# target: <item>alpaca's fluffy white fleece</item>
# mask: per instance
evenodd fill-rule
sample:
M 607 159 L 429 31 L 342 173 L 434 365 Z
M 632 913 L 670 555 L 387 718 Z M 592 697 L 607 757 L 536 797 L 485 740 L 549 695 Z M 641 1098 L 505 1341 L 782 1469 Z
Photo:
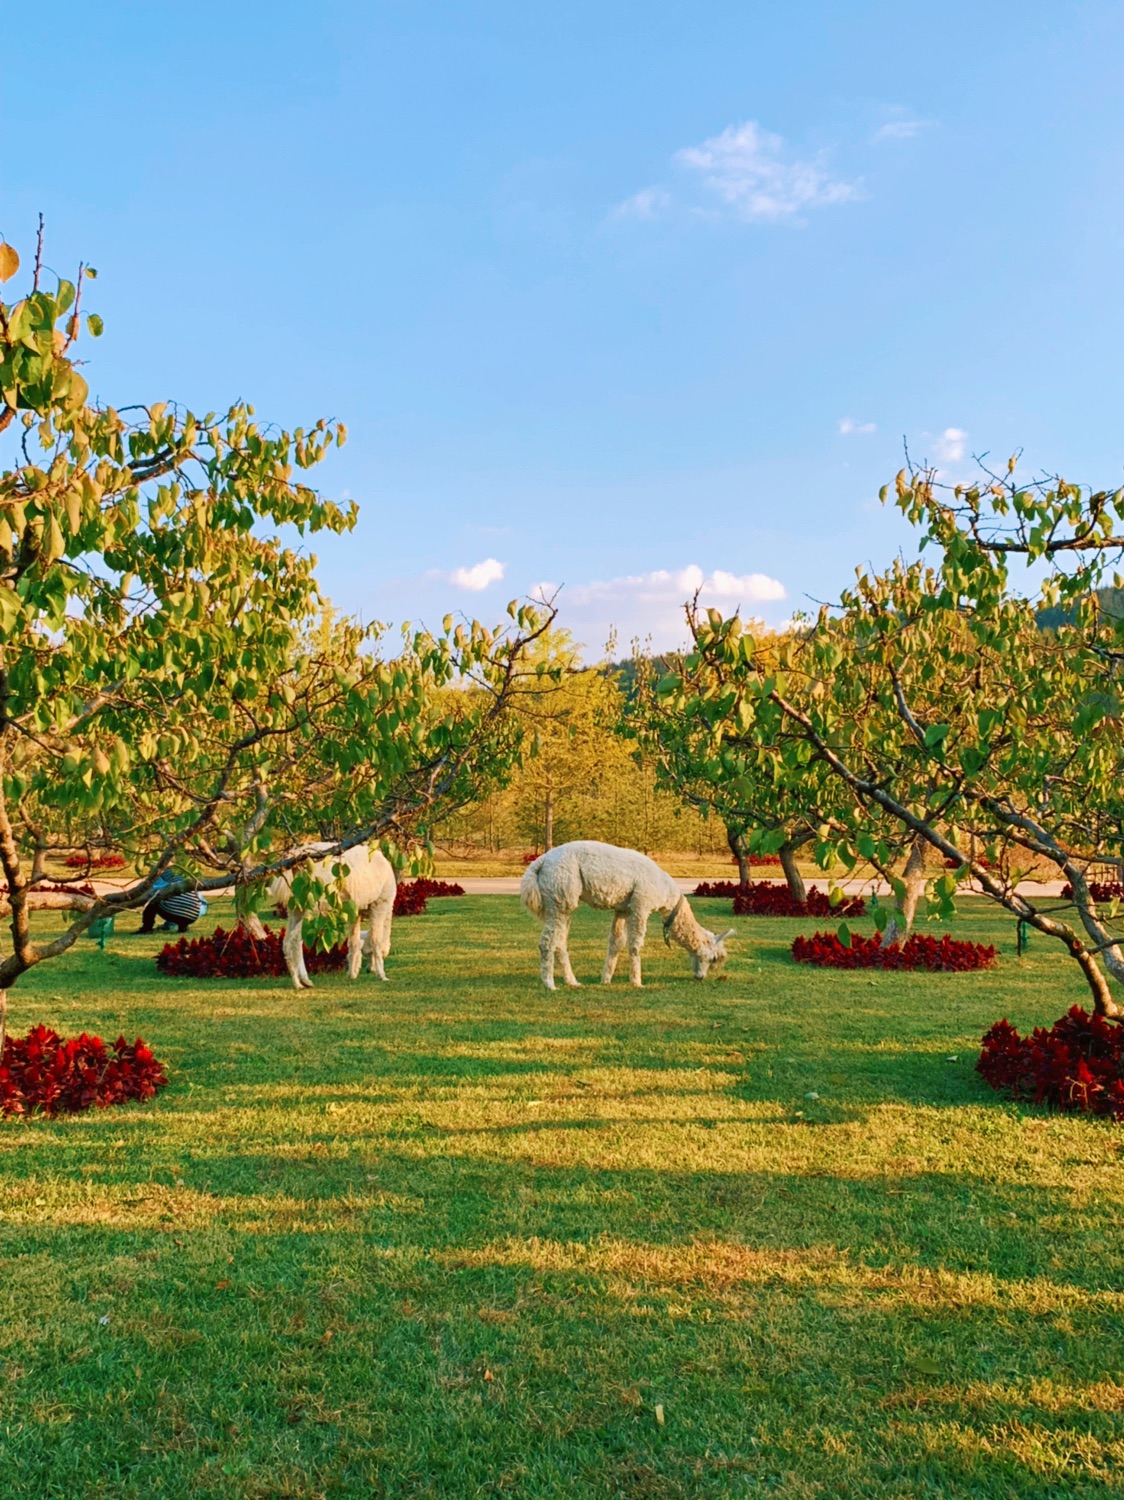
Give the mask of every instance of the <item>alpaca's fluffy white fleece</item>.
M 328 884 L 334 884 L 333 866 L 341 864 L 347 867 L 342 884 L 347 897 L 357 907 L 357 915 L 349 934 L 349 972 L 352 978 L 357 978 L 362 962 L 364 921 L 367 926 L 370 970 L 385 980 L 384 960 L 389 953 L 396 882 L 393 867 L 380 850 L 370 851 L 366 845 L 358 845 L 341 855 L 331 854 L 311 865 L 311 872 L 316 879 Z M 291 874 L 283 874 L 275 879 L 268 890 L 271 903 L 290 905 L 283 947 L 287 965 L 295 987 L 312 988 L 303 959 L 302 929 L 305 916 L 312 913 L 294 908 L 291 901 Z M 313 853 L 331 845 L 312 846 Z M 324 910 L 327 903 L 320 901 L 320 911 Z
M 587 839 L 561 845 L 534 860 L 523 876 L 520 893 L 523 906 L 545 924 L 540 944 L 541 975 L 548 988 L 554 988 L 555 958 L 560 962 L 566 985 L 576 985 L 566 946 L 571 915 L 579 904 L 615 912 L 601 982 L 610 983 L 620 951 L 628 946 L 631 984 L 641 984 L 640 953 L 649 916 L 656 910 L 667 917 L 666 936 L 691 952 L 696 977 L 703 978 L 711 964 L 727 957 L 723 942 L 733 931 L 720 938 L 699 925 L 674 880 L 648 857 L 638 852 Z

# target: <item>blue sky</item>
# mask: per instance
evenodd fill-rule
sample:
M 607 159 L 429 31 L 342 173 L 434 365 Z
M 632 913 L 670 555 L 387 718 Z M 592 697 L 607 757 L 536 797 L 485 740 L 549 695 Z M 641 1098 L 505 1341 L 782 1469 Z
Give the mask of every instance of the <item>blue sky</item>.
M 81 256 L 95 264 L 106 335 L 91 351 L 91 389 L 115 404 L 172 397 L 206 409 L 243 395 L 279 424 L 336 415 L 352 435 L 321 473 L 324 489 L 361 502 L 359 533 L 317 545 L 325 587 L 339 605 L 369 618 L 438 620 L 448 608 L 497 620 L 507 599 L 546 581 L 563 585 L 562 617 L 597 655 L 611 626 L 667 645 L 680 633 L 678 606 L 700 578 L 715 601 L 777 620 L 846 586 L 858 562 L 883 563 L 910 538 L 874 497 L 901 464 L 902 443 L 957 475 L 983 450 L 1100 484 L 1120 483 L 1124 116 L 1118 103 L 1124 10 L 1118 3 L 946 3 L 591 4 L 284 3 L 63 3 L 45 21 L 25 5 L 6 15 L 5 55 L 40 61 L 5 71 L 0 101 L 8 150 L 0 174 L 0 233 L 27 250 L 38 210 L 48 217 L 48 261 L 67 274 Z

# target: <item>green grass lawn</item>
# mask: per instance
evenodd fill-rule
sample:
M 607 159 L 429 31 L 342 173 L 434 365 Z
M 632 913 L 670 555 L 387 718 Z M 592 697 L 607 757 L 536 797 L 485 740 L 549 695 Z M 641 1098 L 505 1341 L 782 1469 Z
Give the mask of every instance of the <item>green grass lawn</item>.
M 536 929 L 509 897 L 434 902 L 429 915 L 395 923 L 390 985 L 329 975 L 306 996 L 271 982 L 163 980 L 152 966 L 158 940 L 121 935 L 49 965 L 13 990 L 11 1025 L 143 1035 L 169 1067 L 172 1085 L 153 1103 L 52 1122 L 0 1122 L 0 1492 L 4 1496 L 517 1496 L 1044 1497 L 1124 1495 L 1124 1189 L 1120 1127 L 1013 1106 L 983 1087 L 973 1070 L 980 1034 L 996 1018 L 1048 1023 L 1085 994 L 1075 970 L 1042 939 L 1016 960 L 1013 927 L 967 905 L 958 933 L 1002 945 L 1001 967 L 978 975 L 865 975 L 798 969 L 787 944 L 815 924 L 742 919 L 725 978 L 697 985 L 651 929 L 644 988 L 545 992 L 537 981 Z M 607 918 L 580 912 L 571 949 L 581 978 L 599 973 Z M 729 904 L 697 902 L 704 921 Z

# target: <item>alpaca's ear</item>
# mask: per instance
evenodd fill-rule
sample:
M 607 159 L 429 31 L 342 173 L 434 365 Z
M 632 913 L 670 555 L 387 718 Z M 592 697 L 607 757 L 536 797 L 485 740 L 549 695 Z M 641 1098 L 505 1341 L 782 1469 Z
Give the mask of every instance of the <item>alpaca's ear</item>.
M 736 935 L 736 929 L 730 929 L 718 938 L 719 943 L 724 942 L 728 939 Z

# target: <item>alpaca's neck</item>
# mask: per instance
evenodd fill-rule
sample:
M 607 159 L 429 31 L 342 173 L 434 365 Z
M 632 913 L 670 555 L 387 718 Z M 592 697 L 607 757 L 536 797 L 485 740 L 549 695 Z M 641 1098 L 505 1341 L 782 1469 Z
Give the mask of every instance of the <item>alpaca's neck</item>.
M 682 898 L 677 907 L 667 930 L 669 937 L 691 953 L 698 953 L 704 945 L 704 931 L 695 918 L 686 898 Z

